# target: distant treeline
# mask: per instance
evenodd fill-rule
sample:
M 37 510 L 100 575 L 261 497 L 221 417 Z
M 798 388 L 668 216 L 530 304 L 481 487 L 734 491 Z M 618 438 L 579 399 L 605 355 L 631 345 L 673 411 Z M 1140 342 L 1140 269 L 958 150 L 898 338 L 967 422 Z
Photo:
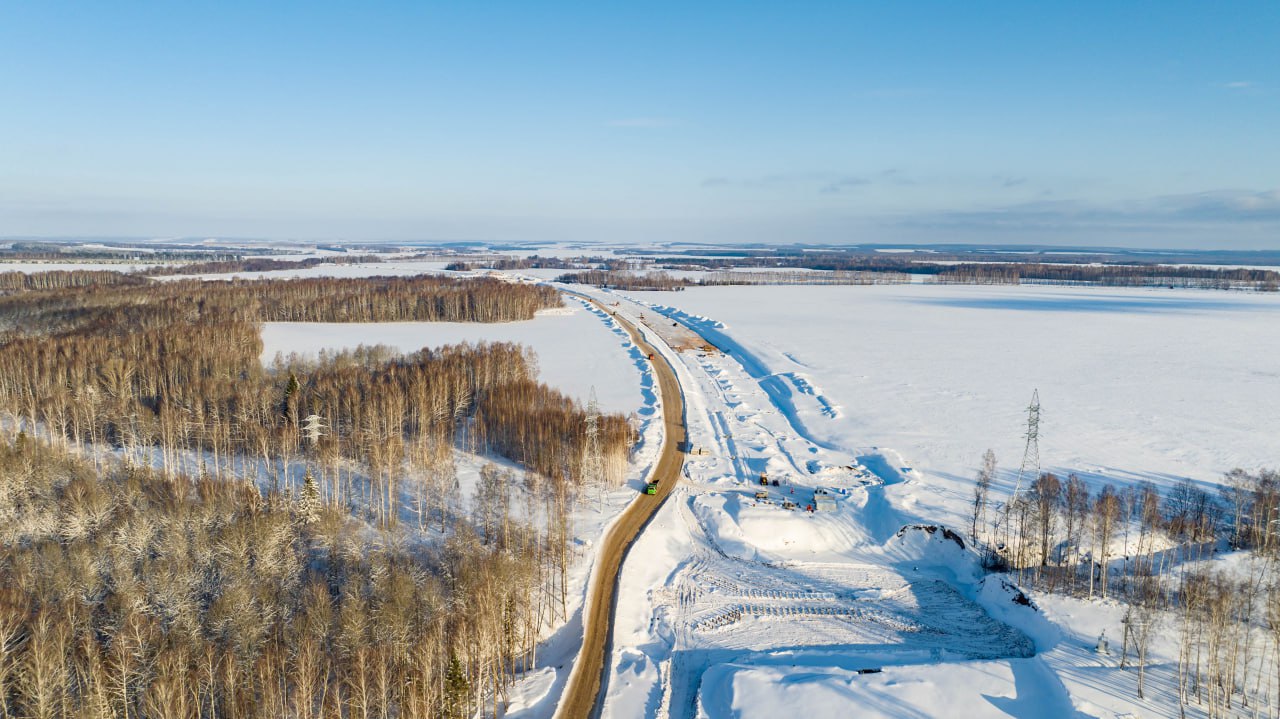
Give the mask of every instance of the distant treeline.
M 588 270 L 559 276 L 556 281 L 565 283 L 586 284 L 624 290 L 680 291 L 688 287 L 738 285 L 853 285 L 898 284 L 910 282 L 910 274 L 895 272 L 839 271 L 829 272 L 781 271 L 759 272 L 713 272 L 695 278 L 674 276 L 664 271 L 643 272 Z
M 149 269 L 140 273 L 148 276 L 214 274 L 241 272 L 259 272 L 302 269 L 329 264 L 338 265 L 382 262 L 382 257 L 375 255 L 338 255 L 297 260 L 283 260 L 268 258 L 253 258 L 222 260 L 176 265 L 168 265 Z
M 930 265 L 937 270 L 929 273 L 931 282 L 955 284 L 1081 284 L 1126 287 L 1154 287 L 1216 289 L 1245 289 L 1274 292 L 1280 289 L 1280 272 L 1270 270 L 1158 265 L 1080 265 L 1019 263 L 1015 264 L 994 263 L 990 264 Z
M 696 286 L 696 282 L 685 278 L 673 276 L 665 272 L 635 272 L 604 270 L 588 270 L 580 272 L 562 274 L 555 281 L 565 283 L 584 284 L 624 290 L 680 290 L 690 286 Z
M 0 297 L 0 339 L 5 331 L 20 330 L 27 334 L 68 331 L 97 324 L 118 327 L 121 332 L 141 330 L 185 318 L 209 317 L 216 311 L 226 318 L 244 321 L 332 321 L 336 322 L 419 321 L 499 322 L 531 319 L 537 310 L 561 305 L 558 293 L 552 288 L 482 278 L 465 280 L 428 276 L 401 278 L 312 278 L 291 280 L 211 282 L 192 280 L 152 282 L 113 273 L 101 273 L 106 282 L 122 286 L 89 285 L 100 273 L 78 272 L 74 273 L 40 273 L 10 280 L 15 293 Z M 45 285 L 63 288 L 54 291 L 34 292 Z
M 738 268 L 791 268 L 835 272 L 923 275 L 930 282 L 964 284 L 1011 284 L 1028 283 L 1150 287 L 1184 287 L 1210 289 L 1244 289 L 1276 292 L 1280 287 L 1280 272 L 1271 270 L 1148 264 L 1077 264 L 1009 261 L 977 262 L 959 264 L 919 261 L 910 256 L 807 252 L 791 254 L 764 253 L 730 257 L 667 257 L 654 260 L 659 266 L 685 269 L 726 270 Z M 816 275 L 811 283 L 824 283 Z
M 0 272 L 0 294 L 6 294 L 36 290 L 49 290 L 107 285 L 139 285 L 146 284 L 146 280 L 136 275 L 107 270 L 56 270 L 52 271 L 27 273 L 23 272 Z
M 1018 245 L 1002 245 L 997 248 L 990 245 L 945 244 L 896 246 L 864 245 L 840 246 L 797 245 L 770 247 L 761 245 L 733 248 L 717 248 L 705 247 L 681 251 L 670 249 L 631 248 L 628 254 L 649 258 L 667 258 L 654 261 L 675 263 L 700 260 L 708 257 L 720 259 L 753 258 L 785 263 L 797 257 L 818 255 L 869 258 L 892 258 L 933 262 L 941 264 L 1011 262 L 1055 264 L 1141 264 L 1229 266 L 1280 266 L 1280 250 L 1235 251 L 1229 250 L 1140 250 L 1124 248 Z
M 485 259 L 471 259 L 453 262 L 445 269 L 456 271 L 467 271 L 481 269 L 508 270 L 535 269 L 588 269 L 595 268 L 607 270 L 626 270 L 637 263 L 617 258 L 591 257 L 584 256 L 568 258 L 532 256 L 522 258 L 505 256 Z
M 740 271 L 711 273 L 696 280 L 696 284 L 705 286 L 728 285 L 869 285 L 902 284 L 911 283 L 911 276 L 905 273 L 888 271 L 879 272 L 857 271 L 841 271 L 826 272 L 802 271 L 785 271 L 753 272 Z
M 829 271 L 866 272 L 909 272 L 911 267 L 920 267 L 911 261 L 890 255 L 860 255 L 841 253 L 814 253 L 779 254 L 753 254 L 748 256 L 664 257 L 654 259 L 655 264 L 685 269 L 726 270 L 749 268 L 788 268 Z
M 139 262 L 202 261 L 237 259 L 237 254 L 226 250 L 181 248 L 169 246 L 149 246 L 144 249 L 123 246 L 97 247 L 87 247 L 64 243 L 19 241 L 6 248 L 0 248 L 0 260 L 27 261 L 78 262 L 82 261 L 134 263 Z
M 571 269 L 582 265 L 564 259 L 552 257 L 540 257 L 536 255 L 524 258 L 510 257 L 503 257 L 486 260 L 477 260 L 455 261 L 446 266 L 445 270 L 456 271 L 470 271 L 479 269 L 512 270 L 541 268 L 560 269 Z

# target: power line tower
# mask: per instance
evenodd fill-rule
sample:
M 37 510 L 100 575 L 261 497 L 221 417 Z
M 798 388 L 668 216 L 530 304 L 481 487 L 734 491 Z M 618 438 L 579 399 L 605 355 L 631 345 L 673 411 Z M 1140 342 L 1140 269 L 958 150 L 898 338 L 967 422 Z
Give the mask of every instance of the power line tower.
M 303 419 L 302 433 L 313 449 L 323 435 L 326 428 L 322 417 L 316 414 L 312 414 Z
M 1032 401 L 1028 408 L 1028 420 L 1025 438 L 1026 442 L 1024 451 L 1024 455 L 1010 500 L 1010 505 L 1016 500 L 1024 476 L 1038 477 L 1040 472 L 1039 435 L 1039 427 L 1041 406 L 1038 395 L 1038 388 L 1033 393 Z
M 1025 436 L 1026 441 L 1023 459 L 1015 483 L 1014 490 L 1005 504 L 993 530 L 998 537 L 1003 530 L 1003 546 L 1007 552 L 1011 538 L 1013 520 L 1012 513 L 1016 505 L 1023 477 L 1027 475 L 1038 476 L 1040 468 L 1039 443 L 1040 402 L 1037 388 L 1033 393 L 1031 403 L 1027 409 L 1028 413 L 1027 430 Z

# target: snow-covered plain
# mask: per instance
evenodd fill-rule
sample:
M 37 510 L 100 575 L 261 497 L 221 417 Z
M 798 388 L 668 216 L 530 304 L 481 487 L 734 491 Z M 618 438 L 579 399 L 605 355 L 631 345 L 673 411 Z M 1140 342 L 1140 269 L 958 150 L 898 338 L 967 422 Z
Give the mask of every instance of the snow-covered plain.
M 680 293 L 629 293 L 633 296 L 671 309 L 667 312 L 732 348 L 753 366 L 753 375 L 770 378 L 785 401 L 794 404 L 800 422 L 821 443 L 850 447 L 888 447 L 901 454 L 918 475 L 945 496 L 966 493 L 982 452 L 993 447 L 1009 481 L 1022 459 L 1027 406 L 1036 388 L 1043 405 L 1040 446 L 1043 467 L 1097 481 L 1127 482 L 1148 479 L 1164 486 L 1185 477 L 1212 484 L 1231 468 L 1273 466 L 1280 457 L 1280 434 L 1264 408 L 1280 406 L 1280 295 L 1189 290 L 1125 290 L 1032 286 L 999 287 L 900 285 L 852 287 L 735 287 L 691 289 Z M 938 521 L 955 521 L 947 516 L 951 501 L 927 508 Z

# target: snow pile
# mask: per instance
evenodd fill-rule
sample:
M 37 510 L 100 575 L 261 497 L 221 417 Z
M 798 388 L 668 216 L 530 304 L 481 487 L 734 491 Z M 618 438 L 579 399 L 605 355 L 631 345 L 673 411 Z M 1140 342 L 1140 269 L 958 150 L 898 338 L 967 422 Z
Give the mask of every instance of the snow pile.
M 771 719 L 800 715 L 814 719 L 856 716 L 860 718 L 899 719 L 906 717 L 963 717 L 970 719 L 1021 717 L 1067 717 L 1075 712 L 1060 683 L 1035 659 L 908 666 L 890 666 L 877 671 L 864 672 L 827 666 L 749 666 L 729 664 L 716 665 L 704 675 L 702 699 L 698 708 L 699 719 Z
M 921 566 L 944 569 L 959 582 L 972 582 L 980 575 L 980 569 L 976 556 L 966 548 L 964 539 L 951 529 L 938 525 L 913 524 L 904 526 L 884 546 L 885 556 L 902 565 L 909 565 L 917 569 Z

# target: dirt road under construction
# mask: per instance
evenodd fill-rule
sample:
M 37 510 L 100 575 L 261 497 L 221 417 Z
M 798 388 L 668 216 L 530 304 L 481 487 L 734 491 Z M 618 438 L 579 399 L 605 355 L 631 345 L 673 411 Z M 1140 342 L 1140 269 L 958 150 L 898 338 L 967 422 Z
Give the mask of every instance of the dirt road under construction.
M 683 397 L 673 369 L 663 355 L 647 342 L 633 324 L 622 317 L 613 315 L 643 353 L 653 357 L 652 363 L 657 380 L 663 406 L 664 440 L 658 460 L 648 481 L 658 481 L 657 495 L 642 494 L 623 511 L 600 543 L 585 605 L 583 621 L 584 634 L 582 648 L 572 669 L 556 713 L 558 719 L 582 719 L 597 715 L 602 702 L 603 679 L 607 670 L 612 639 L 617 588 L 622 563 L 637 537 L 672 491 L 681 474 L 686 431 Z M 602 310 L 612 313 L 610 309 L 593 300 L 588 300 Z

